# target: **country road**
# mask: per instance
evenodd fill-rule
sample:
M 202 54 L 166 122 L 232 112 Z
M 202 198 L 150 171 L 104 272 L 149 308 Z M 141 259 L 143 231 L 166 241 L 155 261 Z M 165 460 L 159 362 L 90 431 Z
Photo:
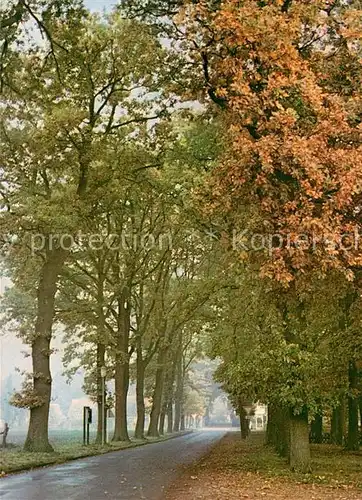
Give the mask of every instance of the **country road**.
M 0 480 L 0 500 L 88 500 L 121 499 L 127 500 L 138 499 L 156 500 L 162 499 L 164 490 L 169 487 L 182 471 L 183 467 L 198 459 L 226 433 L 221 430 L 201 431 L 172 439 L 164 442 L 160 442 L 140 447 L 74 461 L 62 465 L 44 468 L 25 473 L 17 474 Z

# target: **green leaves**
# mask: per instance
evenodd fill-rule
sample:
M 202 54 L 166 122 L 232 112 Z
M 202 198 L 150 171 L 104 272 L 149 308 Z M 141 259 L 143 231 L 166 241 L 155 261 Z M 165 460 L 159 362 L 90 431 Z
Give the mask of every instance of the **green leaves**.
M 341 274 L 330 274 L 323 279 L 299 281 L 297 286 L 287 292 L 277 288 L 271 291 L 266 290 L 262 279 L 248 269 L 239 275 L 239 288 L 228 293 L 220 303 L 219 319 L 212 334 L 213 343 L 210 353 L 223 361 L 214 375 L 235 402 L 240 398 L 266 402 L 293 408 L 297 413 L 307 405 L 311 415 L 316 411 L 321 401 L 328 406 L 334 406 L 335 394 L 348 393 L 347 367 L 352 355 L 359 359 L 362 351 L 358 335 L 354 334 L 356 326 L 354 315 L 360 301 L 355 297 L 350 304 L 348 298 L 352 288 Z

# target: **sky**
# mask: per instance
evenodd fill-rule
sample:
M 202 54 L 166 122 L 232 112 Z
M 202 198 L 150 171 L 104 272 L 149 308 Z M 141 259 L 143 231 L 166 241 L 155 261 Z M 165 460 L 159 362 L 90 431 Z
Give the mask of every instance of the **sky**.
M 103 11 L 104 9 L 108 10 L 112 8 L 112 6 L 119 2 L 116 1 L 118 0 L 85 0 L 85 4 L 90 10 L 95 11 Z
M 85 4 L 90 10 L 97 11 L 101 11 L 104 9 L 109 9 L 119 1 L 116 0 L 84 0 Z M 0 8 L 3 8 L 8 6 L 10 2 L 8 1 L 10 0 L 0 0 Z
M 31 370 L 31 358 L 23 355 L 26 353 L 30 353 L 30 348 L 15 336 L 14 332 L 7 331 L 5 327 L 0 332 L 0 381 L 9 374 L 14 374 L 17 368 L 24 370 Z M 61 371 L 61 346 L 62 348 L 61 334 L 56 337 L 54 336 L 52 348 L 56 349 L 57 354 L 52 357 L 53 369 L 57 371 Z M 0 296 L 4 293 L 5 289 L 11 285 L 10 279 L 0 277 Z

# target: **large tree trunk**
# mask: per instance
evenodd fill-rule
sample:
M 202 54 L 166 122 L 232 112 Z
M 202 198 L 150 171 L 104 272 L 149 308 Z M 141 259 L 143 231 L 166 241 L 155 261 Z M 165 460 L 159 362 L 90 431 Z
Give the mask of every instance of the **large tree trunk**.
M 173 429 L 173 406 L 172 401 L 171 401 L 168 406 L 167 411 L 167 433 L 172 433 Z
M 344 430 L 344 410 L 342 402 L 339 406 L 333 409 L 331 423 L 331 442 L 334 444 L 341 445 L 343 444 Z
M 321 444 L 323 441 L 323 412 L 321 408 L 320 407 L 319 413 L 316 414 L 312 422 L 311 423 L 311 433 L 310 431 L 311 441 L 314 443 Z
M 128 429 L 127 426 L 127 397 L 129 385 L 129 363 L 119 359 L 116 360 L 115 380 L 115 423 L 114 434 L 112 440 L 115 441 L 129 441 Z
M 165 373 L 164 392 L 161 413 L 160 415 L 159 432 L 162 436 L 164 434 L 165 420 L 166 415 L 168 414 L 169 408 L 171 408 L 171 420 L 172 418 L 172 407 L 174 387 L 176 362 L 175 356 L 172 352 L 169 356 L 169 367 L 167 371 L 165 369 Z
M 181 404 L 182 404 L 180 400 L 177 396 L 177 391 L 176 389 L 175 402 L 175 413 L 173 426 L 173 430 L 174 432 L 178 432 L 180 430 L 181 422 Z
M 102 442 L 102 432 L 103 430 L 104 442 L 106 442 L 106 410 L 103 416 L 103 381 L 101 375 L 101 367 L 105 365 L 105 345 L 98 342 L 97 347 L 97 404 L 97 433 L 95 443 L 100 445 Z
M 159 423 L 159 433 L 162 437 L 164 435 L 165 421 L 166 413 L 163 409 L 160 414 Z
M 308 413 L 306 408 L 299 414 L 296 416 L 291 408 L 289 425 L 290 431 L 290 448 L 289 461 L 291 469 L 302 473 L 307 473 L 311 471 L 311 462 L 309 438 Z
M 34 339 L 32 343 L 32 355 L 33 387 L 35 396 L 40 399 L 40 404 L 30 409 L 30 418 L 27 436 L 24 447 L 24 451 L 39 452 L 52 452 L 53 449 L 49 442 L 48 433 L 48 428 L 49 410 L 51 395 L 51 384 L 52 382 L 50 368 L 50 346 L 55 308 L 54 306 L 57 287 L 58 277 L 62 269 L 67 253 L 60 249 L 46 251 L 46 258 L 41 271 L 37 293 L 37 313 L 35 325 L 35 332 Z
M 348 398 L 348 433 L 346 447 L 349 450 L 355 451 L 359 450 L 359 420 L 358 416 L 359 410 L 358 398 L 354 395 L 350 394 Z M 350 362 L 349 367 L 349 385 L 350 391 L 357 390 L 358 388 L 358 372 L 357 367 L 355 362 Z
M 105 401 L 106 395 L 106 389 L 103 385 L 103 380 L 101 376 L 101 369 L 105 364 L 106 361 L 105 356 L 106 351 L 105 340 L 106 328 L 105 324 L 104 303 L 104 282 L 105 278 L 101 263 L 99 263 L 98 273 L 97 294 L 97 363 L 96 367 L 97 389 L 97 427 L 96 444 L 102 444 L 102 431 L 103 433 L 103 442 L 107 441 L 107 426 L 106 407 L 103 415 L 103 395 Z
M 135 437 L 138 439 L 144 439 L 145 412 L 144 391 L 145 365 L 142 355 L 142 348 L 139 341 L 137 347 L 136 372 L 136 396 L 137 414 L 137 418 L 135 432 Z
M 103 426 L 102 425 L 102 415 L 103 407 L 102 402 L 97 401 L 97 431 L 96 435 L 95 444 L 101 444 L 102 442 L 102 430 L 103 428 L 104 439 L 105 444 L 107 440 L 107 408 L 105 408 L 104 416 L 103 421 L 104 419 Z
M 185 429 L 185 416 L 182 412 L 181 416 L 180 427 L 180 431 L 184 431 Z
M 247 418 L 247 413 L 243 406 L 240 402 L 238 411 L 240 420 L 240 425 L 241 437 L 242 439 L 246 439 L 248 437 L 249 433 L 249 421 Z
M 275 439 L 274 444 L 276 450 L 279 455 L 283 457 L 289 457 L 290 443 L 290 426 L 289 409 L 281 406 L 279 407 L 275 407 L 273 416 L 274 422 L 274 430 L 275 434 L 274 439 Z
M 176 378 L 175 401 L 175 411 L 174 426 L 173 431 L 178 432 L 181 428 L 182 417 L 183 409 L 183 397 L 184 391 L 183 368 L 182 343 L 182 333 L 179 334 L 180 338 L 179 343 L 177 351 L 176 364 Z
M 116 357 L 115 380 L 115 425 L 113 441 L 129 441 L 127 422 L 127 398 L 129 386 L 129 355 L 128 351 L 129 345 L 130 315 L 130 308 L 127 302 L 128 296 L 125 289 L 118 301 L 118 332 Z
M 159 435 L 158 430 L 159 418 L 161 410 L 162 398 L 164 382 L 165 362 L 167 355 L 167 348 L 161 348 L 158 355 L 157 363 L 157 367 L 155 379 L 155 385 L 153 393 L 152 402 L 152 407 L 150 417 L 150 421 L 148 431 L 148 436 L 153 437 L 158 437 Z
M 276 410 L 274 406 L 275 405 L 269 404 L 268 407 L 268 416 L 266 434 L 266 444 L 269 445 L 276 446 L 276 431 L 277 433 L 275 420 L 276 418 Z

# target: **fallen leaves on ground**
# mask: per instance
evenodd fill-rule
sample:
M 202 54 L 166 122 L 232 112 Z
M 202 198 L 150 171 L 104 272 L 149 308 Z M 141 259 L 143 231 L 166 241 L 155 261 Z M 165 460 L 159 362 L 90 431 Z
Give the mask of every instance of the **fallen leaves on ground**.
M 248 467 L 255 467 L 254 455 L 262 454 L 263 450 L 259 440 L 252 437 L 246 441 L 241 441 L 237 433 L 230 433 L 212 449 L 209 455 L 190 468 L 179 481 L 173 484 L 166 496 L 167 500 L 195 500 L 199 499 L 210 500 L 232 500 L 236 499 L 269 500 L 362 500 L 362 490 L 358 489 L 355 484 L 332 484 L 327 485 L 313 484 L 304 484 L 304 480 L 299 476 L 280 477 L 279 473 L 285 469 L 270 471 L 270 465 L 264 459 L 259 462 L 265 466 L 265 470 L 247 470 Z

